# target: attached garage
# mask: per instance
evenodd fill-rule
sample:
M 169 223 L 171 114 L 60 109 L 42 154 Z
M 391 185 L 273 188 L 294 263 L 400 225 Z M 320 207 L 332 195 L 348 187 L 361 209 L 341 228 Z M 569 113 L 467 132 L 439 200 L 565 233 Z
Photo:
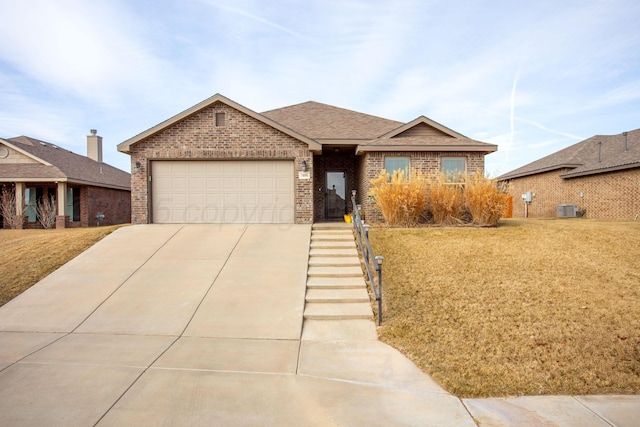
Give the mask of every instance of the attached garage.
M 295 218 L 294 175 L 294 162 L 290 160 L 155 160 L 150 162 L 152 218 L 152 223 L 293 223 Z
M 323 149 L 320 143 L 220 95 L 215 95 L 118 145 L 118 150 L 131 155 L 131 221 L 135 224 L 164 223 L 247 223 L 308 224 L 313 223 L 313 157 Z

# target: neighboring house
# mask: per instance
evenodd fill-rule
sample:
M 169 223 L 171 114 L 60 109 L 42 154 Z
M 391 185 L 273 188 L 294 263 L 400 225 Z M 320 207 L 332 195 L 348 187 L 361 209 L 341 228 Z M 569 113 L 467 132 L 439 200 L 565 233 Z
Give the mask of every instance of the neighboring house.
M 57 206 L 56 228 L 80 227 L 129 223 L 131 214 L 130 174 L 102 162 L 102 138 L 93 132 L 87 138 L 87 147 L 88 157 L 76 154 L 54 144 L 23 136 L 7 139 L 0 139 L 0 185 L 4 188 L 10 187 L 15 190 L 17 208 L 25 217 L 25 228 L 35 228 L 39 227 L 36 212 L 36 205 L 46 197 L 54 196 Z M 1 223 L 6 226 L 4 219 Z M 99 218 L 99 214 L 105 217 Z
M 118 150 L 132 155 L 132 222 L 137 224 L 154 223 L 308 223 L 341 219 L 351 211 L 351 190 L 357 190 L 357 199 L 367 220 L 378 221 L 382 219 L 367 196 L 371 181 L 382 169 L 393 170 L 411 167 L 426 171 L 484 171 L 484 155 L 496 151 L 497 146 L 469 139 L 423 116 L 407 124 L 315 102 L 308 102 L 261 113 L 255 112 L 218 94 L 118 145 Z
M 637 219 L 640 214 L 640 129 L 615 135 L 597 135 L 498 177 L 501 182 L 508 183 L 510 192 L 513 197 L 513 217 L 525 217 L 525 203 L 522 196 L 530 191 L 531 201 L 526 208 L 528 217 L 557 217 L 558 205 L 575 205 L 586 217 L 608 219 Z

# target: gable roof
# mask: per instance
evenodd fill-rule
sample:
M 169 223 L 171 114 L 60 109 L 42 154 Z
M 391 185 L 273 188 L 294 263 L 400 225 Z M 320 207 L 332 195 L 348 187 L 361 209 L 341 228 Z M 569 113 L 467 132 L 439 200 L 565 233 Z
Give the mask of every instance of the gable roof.
M 263 114 L 299 132 L 324 144 L 357 144 L 356 154 L 367 151 L 471 151 L 489 153 L 497 150 L 498 146 L 470 139 L 424 116 L 419 117 L 407 123 L 387 119 L 312 101 L 265 112 Z
M 436 151 L 440 152 L 455 151 L 469 151 L 486 153 L 490 153 L 497 150 L 497 145 L 482 142 L 467 138 L 456 138 L 445 136 L 424 136 L 420 137 L 406 137 L 384 138 L 375 139 L 359 145 L 357 148 L 356 153 L 371 151 Z
M 502 175 L 498 179 L 505 180 L 562 169 L 571 169 L 559 176 L 566 178 L 571 178 L 632 168 L 640 167 L 640 128 L 633 131 L 626 132 L 626 151 L 625 147 L 625 132 L 614 135 L 597 135 L 580 142 L 514 170 Z
M 217 94 L 157 125 L 119 144 L 118 151 L 131 154 L 131 146 L 167 128 L 217 102 L 221 102 L 307 144 L 311 151 L 321 151 L 323 145 L 357 145 L 356 154 L 366 151 L 473 151 L 487 154 L 497 150 L 497 146 L 468 138 L 424 116 L 407 123 L 387 119 L 317 102 L 310 101 L 260 113 L 255 112 L 219 94 Z
M 312 101 L 302 103 L 265 112 L 261 114 L 315 140 L 369 140 L 391 131 L 404 123 Z
M 413 128 L 424 126 L 434 129 L 444 136 L 449 136 L 455 138 L 466 138 L 465 136 L 450 129 L 422 115 L 419 117 L 385 134 L 380 136 L 380 138 L 391 138 L 395 137 L 400 136 L 405 132 Z
M 6 182 L 10 181 L 39 182 L 65 181 L 71 183 L 126 190 L 130 190 L 130 174 L 107 164 L 98 162 L 86 157 L 72 152 L 53 144 L 25 136 L 6 139 L 0 139 L 0 145 L 4 145 L 32 159 L 34 163 L 0 163 L 0 181 Z
M 281 124 L 266 116 L 249 109 L 219 94 L 215 95 L 193 106 L 149 129 L 119 144 L 117 148 L 120 152 L 130 153 L 130 147 L 135 144 L 161 131 L 186 118 L 212 105 L 217 102 L 221 102 L 257 120 L 309 145 L 309 150 L 316 151 L 321 149 L 321 145 L 317 142 L 301 134 L 296 131 Z

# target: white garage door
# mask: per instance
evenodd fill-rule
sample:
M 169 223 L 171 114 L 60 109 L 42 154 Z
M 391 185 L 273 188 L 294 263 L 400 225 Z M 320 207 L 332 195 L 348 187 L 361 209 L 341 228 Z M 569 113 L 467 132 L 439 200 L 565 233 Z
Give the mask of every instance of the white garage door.
M 152 190 L 152 218 L 154 223 L 294 223 L 294 170 L 292 161 L 231 161 L 153 161 L 151 186 Z

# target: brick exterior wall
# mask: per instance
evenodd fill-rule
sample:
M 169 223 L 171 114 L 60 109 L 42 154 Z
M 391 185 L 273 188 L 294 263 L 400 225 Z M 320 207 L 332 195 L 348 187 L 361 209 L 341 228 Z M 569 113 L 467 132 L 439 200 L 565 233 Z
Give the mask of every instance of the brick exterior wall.
M 96 215 L 100 212 L 104 213 L 104 218 L 99 225 L 111 225 L 127 223 L 131 223 L 131 195 L 129 191 L 90 186 L 81 188 L 80 196 L 81 200 L 81 212 L 80 220 L 81 226 L 94 226 L 98 225 Z
M 309 224 L 313 222 L 313 180 L 298 180 L 298 172 L 302 170 L 302 162 L 307 161 L 307 170 L 313 173 L 313 158 L 306 144 L 243 113 L 221 102 L 217 102 L 209 106 L 131 147 L 131 158 L 132 166 L 140 162 L 141 166 L 138 170 L 132 167 L 131 220 L 134 224 L 150 223 L 149 172 L 150 160 L 231 160 L 235 159 L 244 160 L 257 159 L 294 160 L 295 214 L 295 223 Z M 215 113 L 225 113 L 225 126 L 215 126 Z
M 561 204 L 575 204 L 581 209 L 586 209 L 586 217 L 590 218 L 611 219 L 635 219 L 640 213 L 640 168 L 566 179 L 559 176 L 569 169 L 558 170 L 509 180 L 509 191 L 513 198 L 513 218 L 523 218 L 525 214 L 524 204 L 521 195 L 529 191 L 535 194 L 528 208 L 528 217 L 557 217 L 557 206 Z
M 360 158 L 359 179 L 359 191 L 358 200 L 362 205 L 363 217 L 370 223 L 384 222 L 382 215 L 376 210 L 373 202 L 367 195 L 371 189 L 370 181 L 376 177 L 380 171 L 384 169 L 385 157 L 408 157 L 411 167 L 419 170 L 425 173 L 438 173 L 441 169 L 441 159 L 444 157 L 464 157 L 466 160 L 467 173 L 472 174 L 477 172 L 484 173 L 484 154 L 479 152 L 367 152 Z
M 55 228 L 75 228 L 93 226 L 97 225 L 96 216 L 98 212 L 104 213 L 105 217 L 100 225 L 111 225 L 122 224 L 131 222 L 131 192 L 126 190 L 120 190 L 101 187 L 89 186 L 82 186 L 80 187 L 72 186 L 80 189 L 80 221 L 71 221 L 68 216 L 60 215 L 56 216 L 56 221 Z M 28 229 L 38 229 L 43 227 L 39 221 L 29 222 L 26 216 L 23 228 Z M 45 191 L 50 189 L 55 190 L 56 186 L 46 183 L 41 184 L 29 184 L 30 188 L 41 188 Z M 3 221 L 2 226 L 6 228 L 9 226 Z

